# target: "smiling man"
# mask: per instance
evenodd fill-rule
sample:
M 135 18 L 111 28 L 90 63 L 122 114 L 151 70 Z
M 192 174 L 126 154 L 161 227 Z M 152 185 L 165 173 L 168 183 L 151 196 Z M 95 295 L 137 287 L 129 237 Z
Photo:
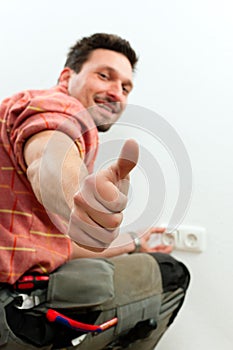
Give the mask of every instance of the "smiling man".
M 127 41 L 115 35 L 100 33 L 79 40 L 70 50 L 64 68 L 61 72 L 56 86 L 46 90 L 26 90 L 4 100 L 0 107 L 1 125 L 0 182 L 1 186 L 0 207 L 1 250 L 0 261 L 0 348 L 8 350 L 37 349 L 57 349 L 71 346 L 71 341 L 81 333 L 69 328 L 67 321 L 57 325 L 57 319 L 46 318 L 48 305 L 87 323 L 102 323 L 115 326 L 99 334 L 88 334 L 77 348 L 81 350 L 116 349 L 153 349 L 176 315 L 182 305 L 189 282 L 189 273 L 184 265 L 170 256 L 171 247 L 148 245 L 151 235 L 165 232 L 163 228 L 148 228 L 140 238 L 133 232 L 118 235 L 126 205 L 130 173 L 137 164 L 139 149 L 135 140 L 127 140 L 119 154 L 119 158 L 109 168 L 93 173 L 93 167 L 98 149 L 98 132 L 108 130 L 122 114 L 133 86 L 133 74 L 138 57 Z
M 117 120 L 124 109 L 127 102 L 128 96 L 133 87 L 132 78 L 132 66 L 127 57 L 120 53 L 104 49 L 97 49 L 91 53 L 87 61 L 83 65 L 81 71 L 77 71 L 76 66 L 71 65 L 72 69 L 67 67 L 61 72 L 60 81 L 68 81 L 68 91 L 70 95 L 78 99 L 86 109 L 92 107 L 92 116 L 99 131 L 106 131 Z M 69 64 L 69 59 L 66 63 Z

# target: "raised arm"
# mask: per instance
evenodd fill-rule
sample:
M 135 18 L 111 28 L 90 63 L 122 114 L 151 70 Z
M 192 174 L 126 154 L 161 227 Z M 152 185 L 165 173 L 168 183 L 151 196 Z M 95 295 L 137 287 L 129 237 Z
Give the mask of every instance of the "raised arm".
M 117 237 L 122 219 L 122 212 L 126 206 L 127 200 L 129 173 L 137 163 L 138 155 L 138 145 L 132 140 L 128 140 L 123 147 L 122 151 L 117 161 L 108 168 L 92 175 L 88 175 L 86 168 L 79 154 L 78 149 L 70 138 L 66 135 L 60 132 L 54 131 L 45 131 L 35 135 L 26 143 L 24 153 L 26 162 L 28 167 L 27 172 L 28 177 L 36 196 L 41 204 L 51 211 L 63 216 L 69 223 L 68 233 L 73 240 L 81 247 L 89 250 L 97 251 L 101 251 L 107 248 Z
M 61 132 L 48 130 L 36 134 L 27 141 L 24 150 L 24 155 L 27 166 L 27 175 L 37 199 L 44 207 L 50 211 L 60 215 L 68 222 L 70 218 L 71 209 L 73 208 L 73 200 L 74 194 L 79 188 L 81 182 L 88 173 L 83 161 L 80 156 L 78 148 L 70 138 L 70 137 Z

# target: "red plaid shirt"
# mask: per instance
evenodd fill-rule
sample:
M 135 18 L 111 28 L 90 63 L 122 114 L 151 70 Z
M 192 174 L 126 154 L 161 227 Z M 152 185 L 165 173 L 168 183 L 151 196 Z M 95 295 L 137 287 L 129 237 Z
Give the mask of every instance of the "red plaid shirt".
M 59 85 L 49 90 L 25 91 L 4 100 L 0 107 L 0 189 L 1 193 L 0 200 L 0 282 L 14 283 L 23 273 L 29 270 L 47 274 L 70 259 L 71 245 L 70 239 L 66 236 L 53 224 L 42 205 L 37 201 L 26 175 L 26 166 L 23 155 L 23 148 L 26 141 L 35 134 L 44 130 L 61 130 L 74 140 L 89 171 L 92 171 L 98 147 L 98 132 L 91 117 L 84 109 L 78 100 L 68 95 L 65 86 Z

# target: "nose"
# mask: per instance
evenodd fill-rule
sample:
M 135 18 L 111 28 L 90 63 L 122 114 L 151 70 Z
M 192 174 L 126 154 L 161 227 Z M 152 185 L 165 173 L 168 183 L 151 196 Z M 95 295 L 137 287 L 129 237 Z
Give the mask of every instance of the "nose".
M 122 86 L 121 82 L 117 82 L 112 82 L 107 91 L 109 97 L 110 96 L 114 101 L 121 102 L 123 99 L 123 93 Z

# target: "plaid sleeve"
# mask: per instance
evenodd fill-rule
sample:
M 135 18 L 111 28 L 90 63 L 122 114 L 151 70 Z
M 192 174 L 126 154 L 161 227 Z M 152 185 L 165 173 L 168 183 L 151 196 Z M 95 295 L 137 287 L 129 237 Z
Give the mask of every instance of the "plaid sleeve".
M 10 131 L 9 135 L 14 154 L 18 163 L 25 172 L 26 166 L 23 155 L 23 149 L 26 141 L 35 134 L 45 130 L 57 130 L 65 133 L 74 141 L 79 149 L 80 154 L 90 171 L 95 160 L 98 143 L 97 131 L 93 121 L 90 115 L 76 99 L 60 92 L 55 91 L 46 95 L 38 95 L 32 98 L 24 95 L 16 102 L 8 112 L 7 126 Z

